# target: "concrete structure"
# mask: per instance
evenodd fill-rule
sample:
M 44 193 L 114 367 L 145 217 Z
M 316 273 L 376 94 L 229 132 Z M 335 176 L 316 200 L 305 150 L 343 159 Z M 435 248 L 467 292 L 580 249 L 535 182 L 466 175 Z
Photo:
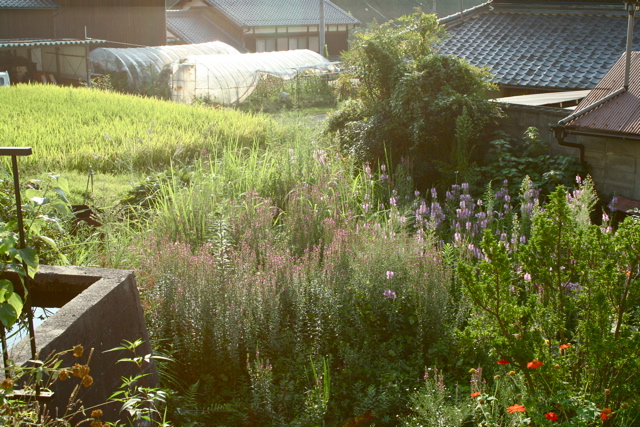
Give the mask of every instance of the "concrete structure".
M 532 126 L 538 128 L 541 137 L 549 141 L 552 154 L 570 156 L 578 158 L 580 154 L 579 145 L 583 147 L 583 160 L 591 166 L 591 175 L 594 180 L 596 187 L 605 197 L 610 198 L 617 196 L 640 200 L 640 144 L 638 140 L 575 134 L 566 135 L 563 141 L 576 147 L 559 145 L 552 127 L 571 113 L 567 109 L 513 104 L 506 104 L 503 109 L 507 116 L 500 123 L 499 128 L 515 137 L 522 137 L 527 128 Z
M 69 354 L 63 356 L 63 366 L 71 366 L 77 362 L 85 364 L 91 348 L 93 352 L 89 365 L 94 384 L 87 388 L 81 386 L 78 397 L 86 408 L 105 403 L 121 384 L 121 378 L 141 374 L 132 363 L 116 363 L 120 359 L 134 355 L 121 352 L 104 352 L 122 345 L 123 340 L 134 341 L 141 338 L 144 342 L 137 350 L 140 357 L 152 352 L 134 275 L 131 271 L 92 268 L 41 266 L 30 286 L 34 307 L 61 307 L 58 311 L 42 323 L 36 330 L 36 344 L 41 360 L 60 351 L 68 350 L 79 344 L 85 347 L 85 355 L 78 359 Z M 72 390 L 79 382 L 78 378 L 72 377 L 65 381 L 56 381 L 53 385 L 54 399 L 48 405 L 51 410 L 63 414 Z M 28 337 L 11 347 L 10 357 L 18 365 L 25 365 L 31 358 Z M 104 413 L 103 421 L 115 421 L 121 417 L 119 404 L 112 403 L 100 407 Z M 145 386 L 155 386 L 158 380 L 155 367 L 147 363 L 142 370 L 147 374 Z

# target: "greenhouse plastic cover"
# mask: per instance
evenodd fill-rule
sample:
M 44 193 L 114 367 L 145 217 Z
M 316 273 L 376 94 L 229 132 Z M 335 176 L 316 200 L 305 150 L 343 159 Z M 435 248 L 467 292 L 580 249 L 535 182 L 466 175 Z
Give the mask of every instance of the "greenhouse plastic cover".
M 228 105 L 241 102 L 253 92 L 261 74 L 265 74 L 278 77 L 285 80 L 293 78 L 302 73 L 325 73 L 338 71 L 335 65 L 317 53 L 306 49 L 298 50 L 241 54 L 192 56 L 172 63 L 172 99 L 179 102 L 190 103 L 197 98 L 206 98 L 210 101 L 217 104 Z
M 90 52 L 92 70 L 93 74 L 104 74 L 122 72 L 126 72 L 130 84 L 137 84 L 154 75 L 158 75 L 163 69 L 171 64 L 184 58 L 196 55 L 207 55 L 236 54 L 240 51 L 225 43 L 217 41 L 207 43 L 184 45 L 150 47 L 130 48 L 98 48 Z

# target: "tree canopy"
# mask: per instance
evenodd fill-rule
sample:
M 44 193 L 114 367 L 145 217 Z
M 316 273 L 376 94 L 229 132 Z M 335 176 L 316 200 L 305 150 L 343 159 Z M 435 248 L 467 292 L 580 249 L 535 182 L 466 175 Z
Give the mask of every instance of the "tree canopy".
M 355 95 L 341 106 L 328 120 L 328 131 L 336 136 L 343 147 L 366 162 L 396 163 L 402 160 L 412 165 L 412 174 L 422 188 L 451 177 L 453 172 L 468 173 L 474 156 L 481 155 L 487 145 L 491 126 L 501 114 L 499 106 L 486 99 L 487 93 L 496 87 L 491 83 L 488 71 L 475 67 L 458 57 L 439 54 L 438 45 L 446 35 L 445 28 L 438 23 L 435 16 L 417 12 L 380 25 L 374 25 L 369 31 L 357 33 L 350 50 L 343 55 L 343 64 L 348 71 L 341 76 L 343 84 L 355 85 Z

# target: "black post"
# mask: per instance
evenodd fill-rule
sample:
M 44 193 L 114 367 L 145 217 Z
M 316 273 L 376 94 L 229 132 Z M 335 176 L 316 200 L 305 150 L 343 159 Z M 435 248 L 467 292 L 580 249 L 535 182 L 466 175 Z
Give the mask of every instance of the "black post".
M 11 156 L 12 162 L 12 170 L 14 182 L 16 204 L 20 247 L 22 249 L 26 248 L 25 233 L 22 212 L 22 208 L 17 159 L 18 156 L 28 156 L 32 154 L 32 147 L 0 147 L 0 156 Z M 30 343 L 32 359 L 36 359 L 36 349 L 35 334 L 33 320 L 33 314 L 31 304 L 31 295 L 29 283 L 28 267 L 23 260 L 23 265 L 26 275 L 24 279 L 25 293 L 25 302 L 24 306 L 27 313 L 28 326 L 30 339 Z M 5 356 L 6 348 L 3 351 L 3 359 L 8 356 Z M 5 358 L 5 369 L 7 365 L 7 361 Z M 3 346 L 6 345 L 3 338 Z M 2 335 L 4 336 L 4 330 Z

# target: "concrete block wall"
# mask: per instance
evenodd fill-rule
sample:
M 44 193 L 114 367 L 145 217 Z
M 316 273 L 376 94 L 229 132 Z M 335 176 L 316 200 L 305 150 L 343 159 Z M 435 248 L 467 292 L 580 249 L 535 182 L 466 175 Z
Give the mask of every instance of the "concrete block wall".
M 564 141 L 584 145 L 584 159 L 591 167 L 591 175 L 598 189 L 605 197 L 622 196 L 634 199 L 640 200 L 640 141 L 580 135 L 568 135 Z M 550 127 L 570 114 L 569 110 L 557 108 L 527 106 L 510 104 L 503 107 L 507 117 L 501 120 L 500 128 L 515 137 L 521 138 L 527 128 L 533 126 L 538 128 L 541 137 L 549 141 L 552 154 L 579 157 L 579 149 L 559 145 Z
M 104 352 L 121 345 L 123 340 L 134 341 L 141 338 L 144 342 L 137 350 L 140 357 L 152 352 L 133 271 L 91 268 L 41 266 L 31 285 L 34 306 L 62 306 L 57 312 L 42 323 L 36 330 L 36 344 L 41 360 L 52 354 L 70 349 L 79 344 L 83 345 L 86 354 L 78 359 L 67 353 L 63 358 L 63 366 L 71 366 L 77 362 L 84 364 L 92 347 L 93 354 L 89 365 L 93 383 L 89 388 L 81 387 L 78 396 L 85 408 L 104 404 L 122 382 L 121 377 L 137 376 L 140 372 L 132 363 L 117 363 L 119 359 L 133 356 L 123 352 Z M 79 382 L 78 378 L 72 377 L 65 381 L 57 381 L 52 389 L 54 393 L 54 401 L 49 404 L 50 410 L 63 414 L 73 389 Z M 28 336 L 13 346 L 9 357 L 18 365 L 26 364 L 31 358 Z M 100 406 L 104 413 L 103 421 L 113 421 L 123 418 L 118 403 Z M 157 372 L 154 365 L 147 364 L 143 368 L 143 373 L 147 374 L 145 386 L 154 387 L 158 381 Z

